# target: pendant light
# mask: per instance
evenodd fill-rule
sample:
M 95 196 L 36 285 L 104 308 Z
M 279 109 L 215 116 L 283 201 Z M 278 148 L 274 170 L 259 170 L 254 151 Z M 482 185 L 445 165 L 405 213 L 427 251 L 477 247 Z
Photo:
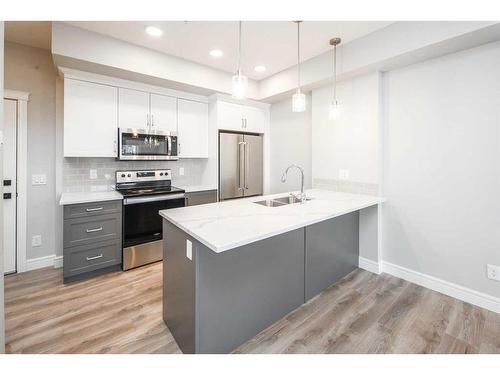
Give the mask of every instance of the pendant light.
M 241 65 L 241 39 L 242 21 L 239 21 L 239 30 L 238 53 L 238 66 L 237 70 L 235 74 L 232 78 L 232 96 L 236 99 L 245 99 L 247 95 L 248 85 L 248 78 L 242 74 Z
M 300 87 L 300 23 L 303 21 L 294 21 L 297 25 L 297 78 L 298 82 L 297 83 L 297 88 L 295 93 L 292 97 L 292 112 L 304 112 L 306 109 L 306 99 L 305 94 L 302 93 Z
M 341 38 L 332 38 L 329 43 L 331 45 L 334 47 L 333 52 L 333 68 L 334 72 L 333 77 L 333 99 L 330 105 L 329 115 L 330 119 L 337 119 L 340 115 L 340 106 L 337 100 L 337 76 L 336 51 L 337 45 L 341 44 Z

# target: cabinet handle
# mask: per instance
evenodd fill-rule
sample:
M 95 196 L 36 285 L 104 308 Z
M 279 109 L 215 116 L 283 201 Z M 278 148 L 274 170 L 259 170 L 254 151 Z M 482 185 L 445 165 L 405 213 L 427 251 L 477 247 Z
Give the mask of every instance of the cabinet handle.
M 116 155 L 117 153 L 117 142 L 115 139 L 113 142 L 114 153 L 116 157 L 118 155 Z
M 103 254 L 102 253 L 96 256 L 88 257 L 86 257 L 87 262 L 88 261 L 89 261 L 101 258 L 103 257 Z
M 86 232 L 89 233 L 98 232 L 103 230 L 103 229 L 102 225 L 101 227 L 92 229 L 87 229 Z
M 244 123 L 244 119 L 242 118 L 241 120 L 242 124 L 242 128 L 246 127 L 245 126 Z
M 182 154 L 181 153 L 181 145 L 182 144 L 178 143 L 178 148 L 177 146 L 178 150 L 176 151 L 178 151 L 178 155 Z
M 92 208 L 88 208 L 87 207 L 86 212 L 93 212 L 103 210 L 103 209 L 102 205 L 101 207 Z
M 146 116 L 146 128 L 149 128 L 150 124 L 150 120 L 149 115 L 148 113 Z
M 151 115 L 151 126 L 154 127 L 154 115 Z

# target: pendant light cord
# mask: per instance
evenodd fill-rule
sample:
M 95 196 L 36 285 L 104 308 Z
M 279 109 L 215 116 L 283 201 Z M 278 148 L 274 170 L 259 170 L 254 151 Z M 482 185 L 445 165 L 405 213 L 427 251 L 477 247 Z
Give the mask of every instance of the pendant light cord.
M 334 101 L 336 104 L 337 99 L 336 98 L 336 75 L 337 75 L 336 50 L 337 46 L 335 44 L 333 54 L 334 55 L 333 62 L 334 71 L 333 84 L 333 95 Z
M 297 24 L 297 62 L 298 60 L 297 69 L 298 88 L 300 91 L 300 22 L 302 21 L 298 21 Z
M 242 31 L 242 21 L 239 21 L 239 32 L 238 51 L 238 75 L 241 75 L 241 49 Z

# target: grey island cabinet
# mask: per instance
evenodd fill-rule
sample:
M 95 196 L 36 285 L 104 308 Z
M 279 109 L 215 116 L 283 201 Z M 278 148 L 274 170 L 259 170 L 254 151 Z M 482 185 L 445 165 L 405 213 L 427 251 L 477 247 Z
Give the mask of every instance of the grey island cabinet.
M 163 317 L 183 353 L 229 353 L 267 327 L 358 267 L 360 244 L 365 247 L 377 246 L 372 227 L 361 229 L 370 233 L 370 241 L 362 237 L 360 226 L 377 223 L 371 218 L 367 221 L 365 210 L 376 216 L 377 205 L 382 202 L 380 198 L 312 190 L 307 193 L 314 199 L 308 202 L 272 207 L 260 205 L 254 202 L 270 197 L 260 197 L 161 211 L 163 217 L 164 255 L 163 280 Z

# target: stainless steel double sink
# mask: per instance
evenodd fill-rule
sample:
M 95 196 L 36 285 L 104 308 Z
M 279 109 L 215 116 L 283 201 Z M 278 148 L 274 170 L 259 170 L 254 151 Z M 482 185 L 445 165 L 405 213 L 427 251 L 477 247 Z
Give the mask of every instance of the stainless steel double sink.
M 270 207 L 278 207 L 288 205 L 290 204 L 301 203 L 300 199 L 292 195 L 288 195 L 290 196 L 281 197 L 254 202 L 254 203 L 265 206 Z M 307 197 L 305 201 L 310 201 L 312 198 Z

